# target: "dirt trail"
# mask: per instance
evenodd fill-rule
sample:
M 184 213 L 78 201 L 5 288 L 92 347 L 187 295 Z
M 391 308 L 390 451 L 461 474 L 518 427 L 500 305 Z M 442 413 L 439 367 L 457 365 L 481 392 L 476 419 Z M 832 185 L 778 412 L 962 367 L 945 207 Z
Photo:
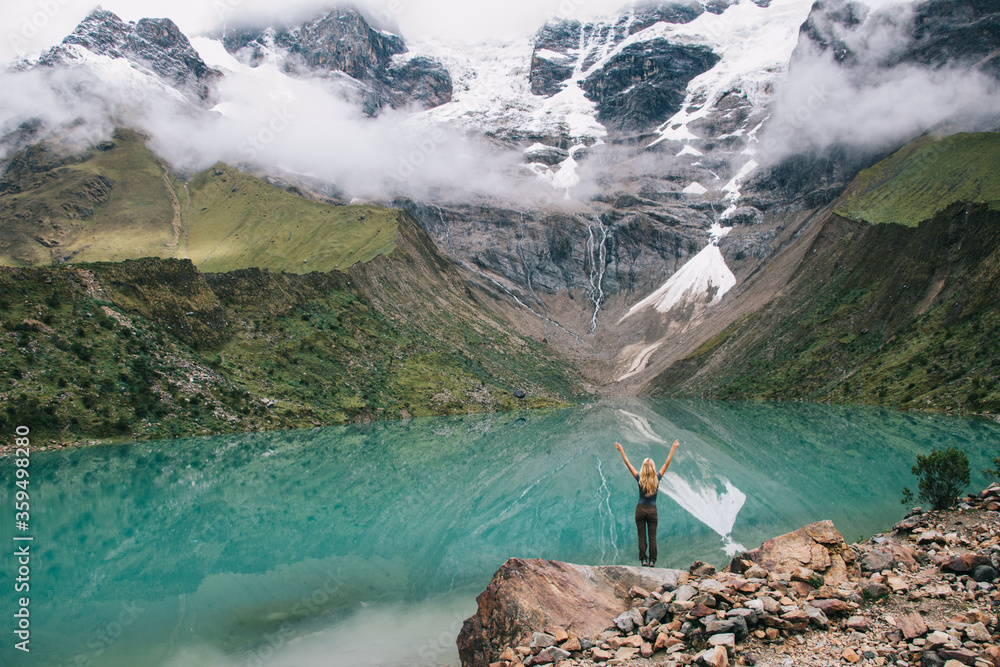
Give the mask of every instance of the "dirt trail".
M 180 239 L 183 229 L 180 203 L 175 191 L 170 181 L 169 175 L 166 166 L 161 164 L 163 180 L 171 201 L 171 205 L 173 210 L 172 228 L 174 236 L 173 243 L 173 247 L 179 247 L 180 243 Z

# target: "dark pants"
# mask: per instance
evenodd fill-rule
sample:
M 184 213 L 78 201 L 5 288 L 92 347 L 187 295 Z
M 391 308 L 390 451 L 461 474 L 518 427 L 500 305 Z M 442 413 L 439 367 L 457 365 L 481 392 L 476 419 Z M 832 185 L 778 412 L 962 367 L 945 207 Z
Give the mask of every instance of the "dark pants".
M 635 518 L 638 534 L 639 558 L 642 560 L 646 559 L 647 545 L 647 531 L 648 529 L 649 560 L 655 561 L 657 557 L 657 548 L 656 533 L 658 520 L 656 506 L 652 505 L 637 504 L 635 512 Z

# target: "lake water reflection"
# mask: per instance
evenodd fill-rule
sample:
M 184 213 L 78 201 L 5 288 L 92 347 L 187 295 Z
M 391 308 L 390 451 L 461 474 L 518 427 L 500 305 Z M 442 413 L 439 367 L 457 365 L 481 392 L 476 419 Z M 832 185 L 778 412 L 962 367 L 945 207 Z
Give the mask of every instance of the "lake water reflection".
M 453 638 L 495 570 L 509 557 L 538 557 L 590 564 L 638 564 L 632 513 L 638 491 L 612 444 L 621 441 L 635 465 L 648 455 L 661 465 L 675 437 L 682 441 L 658 499 L 660 566 L 686 567 L 696 559 L 724 565 L 733 554 L 819 519 L 831 519 L 849 542 L 868 536 L 896 522 L 906 510 L 898 503 L 902 486 L 916 487 L 910 470 L 917 454 L 951 445 L 967 451 L 975 472 L 1000 453 L 1000 426 L 984 420 L 964 420 L 869 409 L 807 405 L 627 400 L 544 413 L 518 413 L 137 444 L 34 454 L 32 464 L 35 539 L 32 581 L 33 649 L 28 660 L 14 654 L 9 640 L 0 647 L 4 665 L 370 665 L 453 664 L 457 659 Z M 7 465 L 0 474 L 2 506 L 12 507 L 13 474 Z M 0 559 L 0 587 L 12 591 L 13 559 Z M 4 515 L 0 523 L 11 536 L 13 516 Z M 987 480 L 976 472 L 973 488 L 983 488 Z

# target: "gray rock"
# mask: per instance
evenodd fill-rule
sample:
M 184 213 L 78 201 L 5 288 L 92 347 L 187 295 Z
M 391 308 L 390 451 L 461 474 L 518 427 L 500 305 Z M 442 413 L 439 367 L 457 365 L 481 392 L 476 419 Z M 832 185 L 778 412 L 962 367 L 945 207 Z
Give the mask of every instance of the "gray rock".
M 642 132 L 663 123 L 679 110 L 685 98 L 688 83 L 697 76 L 710 69 L 719 61 L 720 57 L 708 48 L 700 45 L 676 44 L 661 38 L 627 46 L 583 82 L 581 86 L 589 99 L 597 103 L 599 121 L 612 131 L 621 133 Z
M 530 646 L 532 648 L 543 648 L 553 646 L 557 643 L 555 637 L 546 633 L 537 632 L 532 635 Z
M 377 115 L 385 107 L 399 108 L 417 102 L 425 108 L 432 108 L 451 101 L 453 89 L 452 78 L 442 64 L 425 57 L 397 58 L 408 51 L 401 38 L 386 31 L 375 29 L 359 11 L 347 6 L 322 12 L 301 23 L 227 29 L 222 38 L 223 44 L 231 54 L 252 66 L 260 64 L 267 53 L 285 52 L 285 70 L 290 74 L 303 77 L 327 75 L 332 71 L 342 72 L 355 82 L 345 88 L 361 95 L 364 111 L 370 115 Z
M 730 633 L 734 634 L 739 640 L 746 638 L 749 633 L 748 627 L 744 618 L 740 616 L 732 616 L 724 619 L 715 618 L 704 625 L 706 634 L 711 635 Z
M 624 612 L 614 619 L 614 623 L 622 632 L 629 633 L 633 632 L 635 628 L 640 627 L 643 623 L 643 619 L 638 609 L 632 608 Z
M 687 23 L 698 17 L 704 10 L 699 2 L 686 1 L 667 4 L 651 4 L 635 9 L 631 17 L 621 14 L 609 22 L 585 24 L 575 20 L 557 19 L 549 22 L 535 35 L 534 48 L 529 77 L 533 94 L 548 97 L 556 94 L 563 89 L 578 63 L 582 63 L 583 69 L 589 69 L 603 53 L 612 49 L 633 34 L 658 22 L 677 23 Z M 585 35 L 586 48 L 581 53 L 580 46 Z
M 763 606 L 764 612 L 771 614 L 776 614 L 781 612 L 781 606 L 779 602 L 770 596 L 764 596 L 759 599 Z
M 686 584 L 676 589 L 675 602 L 686 602 L 691 600 L 698 594 L 698 590 L 694 587 Z
M 715 595 L 725 592 L 725 586 L 721 583 L 713 579 L 706 579 L 699 583 L 698 588 L 701 593 Z
M 683 602 L 672 602 L 669 607 L 670 613 L 674 615 L 684 615 L 695 607 L 694 603 L 689 601 Z
M 921 663 L 922 667 L 944 667 L 945 660 L 938 655 L 936 651 L 924 651 L 921 655 Z
M 391 106 L 403 106 L 412 102 L 418 102 L 425 110 L 446 104 L 452 100 L 453 82 L 449 72 L 441 63 L 419 55 L 400 64 L 392 64 L 386 73 L 387 85 L 396 94 L 388 96 Z
M 662 621 L 668 611 L 668 605 L 662 602 L 658 602 L 649 607 L 645 615 L 645 624 L 647 625 L 653 621 Z
M 971 576 L 976 582 L 994 582 L 998 577 L 998 572 L 991 566 L 985 564 L 974 569 Z
M 892 554 L 886 551 L 878 549 L 873 549 L 861 560 L 860 565 L 862 571 L 869 572 L 882 572 L 880 571 L 892 568 L 893 558 Z
M 570 658 L 571 655 L 569 651 L 556 647 L 550 647 L 546 649 L 546 651 L 552 659 L 556 662 Z
M 970 641 L 985 643 L 991 642 L 992 638 L 990 633 L 982 622 L 978 622 L 965 628 L 966 635 Z
M 738 616 L 742 617 L 749 627 L 757 624 L 760 616 L 763 612 L 758 613 L 751 609 L 747 608 L 736 608 L 727 612 L 727 616 Z
M 884 584 L 873 582 L 871 582 L 864 587 L 863 591 L 872 599 L 879 599 L 888 596 L 890 592 L 889 588 Z
M 821 629 L 826 630 L 829 626 L 829 620 L 821 609 L 808 604 L 803 607 L 803 610 L 809 618 L 811 624 Z
M 736 639 L 735 635 L 731 633 L 723 633 L 719 634 L 713 635 L 709 638 L 709 644 L 712 646 L 725 646 L 735 650 Z
M 680 570 L 672 569 L 663 569 L 661 579 L 661 585 L 665 591 L 673 591 L 677 589 L 679 582 L 679 578 L 682 573 Z

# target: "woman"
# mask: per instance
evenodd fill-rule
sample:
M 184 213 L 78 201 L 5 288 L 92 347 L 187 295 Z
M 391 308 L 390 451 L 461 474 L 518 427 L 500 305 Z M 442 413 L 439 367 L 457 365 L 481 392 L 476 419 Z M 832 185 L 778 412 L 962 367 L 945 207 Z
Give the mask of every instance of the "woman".
M 638 534 L 639 557 L 641 565 L 651 567 L 655 566 L 657 555 L 657 544 L 656 540 L 657 518 L 656 502 L 659 482 L 667 470 L 672 460 L 674 453 L 679 446 L 679 441 L 675 440 L 666 461 L 658 473 L 655 469 L 653 459 L 647 458 L 643 461 L 640 473 L 633 467 L 620 444 L 616 442 L 616 447 L 629 470 L 638 483 L 639 487 L 639 498 L 635 513 L 635 518 Z M 649 558 L 646 557 L 648 532 Z

